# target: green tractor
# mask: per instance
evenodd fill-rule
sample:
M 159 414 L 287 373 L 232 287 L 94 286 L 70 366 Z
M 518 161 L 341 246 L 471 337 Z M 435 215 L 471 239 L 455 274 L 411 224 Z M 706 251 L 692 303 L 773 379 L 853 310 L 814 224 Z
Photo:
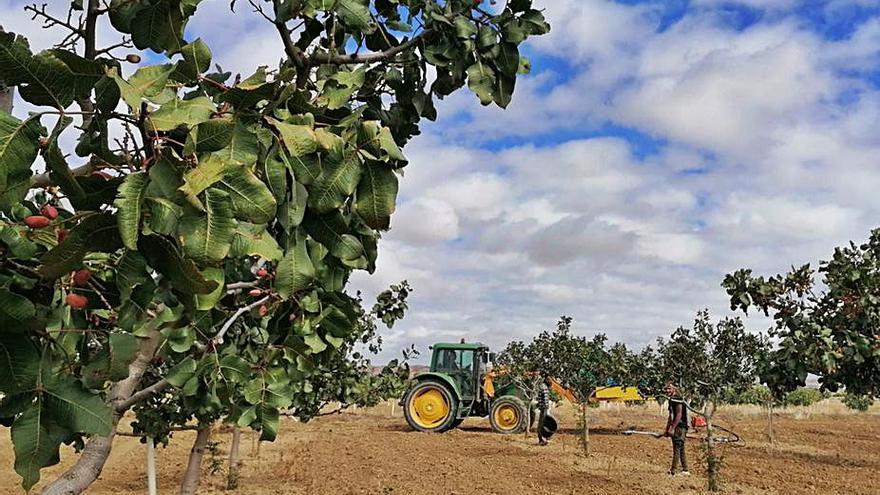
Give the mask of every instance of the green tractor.
M 414 383 L 406 393 L 401 403 L 408 423 L 414 430 L 426 432 L 444 432 L 457 427 L 467 417 L 489 417 L 493 431 L 506 434 L 524 431 L 529 418 L 534 418 L 534 414 L 529 414 L 527 398 L 509 379 L 487 370 L 489 363 L 494 361 L 494 353 L 490 353 L 488 347 L 481 343 L 438 343 L 431 347 L 433 351 L 430 370 L 414 377 Z

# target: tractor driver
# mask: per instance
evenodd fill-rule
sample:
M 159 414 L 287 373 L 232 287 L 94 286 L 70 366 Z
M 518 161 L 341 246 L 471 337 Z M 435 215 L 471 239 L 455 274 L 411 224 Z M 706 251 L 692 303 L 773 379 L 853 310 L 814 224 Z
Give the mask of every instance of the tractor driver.
M 673 476 L 677 474 L 685 476 L 690 475 L 687 465 L 685 443 L 688 430 L 688 415 L 687 406 L 678 389 L 672 383 L 668 383 L 664 388 L 664 393 L 667 397 L 669 414 L 664 434 L 667 437 L 671 437 L 673 450 L 672 465 L 669 474 Z M 680 463 L 681 471 L 677 472 Z

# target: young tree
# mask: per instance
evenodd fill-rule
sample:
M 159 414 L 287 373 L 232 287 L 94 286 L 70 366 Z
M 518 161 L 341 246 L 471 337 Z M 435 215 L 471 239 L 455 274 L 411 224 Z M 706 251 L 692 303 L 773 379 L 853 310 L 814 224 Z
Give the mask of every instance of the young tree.
M 788 274 L 769 277 L 755 276 L 747 268 L 726 276 L 722 285 L 730 296 L 731 308 L 747 312 L 753 306 L 775 320 L 770 334 L 778 341 L 772 357 L 774 365 L 765 372 L 764 379 L 771 387 L 783 393 L 805 385 L 808 374 L 818 374 L 822 388 L 833 392 L 842 387 L 853 393 L 871 396 L 880 396 L 880 294 L 880 230 L 873 230 L 867 243 L 837 248 L 830 260 L 820 263 L 818 273 L 808 265 L 792 269 Z M 817 275 L 822 276 L 819 284 L 814 280 Z
M 537 355 L 534 345 L 528 345 L 521 341 L 513 341 L 508 343 L 504 350 L 498 353 L 494 363 L 498 370 L 503 372 L 503 378 L 510 380 L 525 397 L 527 403 L 525 435 L 529 435 L 533 419 L 533 405 L 536 401 L 543 379 L 540 367 L 541 356 Z
M 711 321 L 708 311 L 700 311 L 692 328 L 680 327 L 667 340 L 659 339 L 657 344 L 656 375 L 664 382 L 676 384 L 691 403 L 688 407 L 695 407 L 697 412 L 707 420 L 706 455 L 709 490 L 714 491 L 719 489 L 718 473 L 720 468 L 713 428 L 713 418 L 719 404 L 723 403 L 725 390 L 740 393 L 754 385 L 758 376 L 760 357 L 766 347 L 764 337 L 746 332 L 741 319 L 723 319 L 716 324 Z
M 590 453 L 588 413 L 589 402 L 595 394 L 597 388 L 608 385 L 612 381 L 627 383 L 630 379 L 628 374 L 632 360 L 631 355 L 622 344 L 618 344 L 609 349 L 606 345 L 607 337 L 603 334 L 598 334 L 592 339 L 575 335 L 571 331 L 572 317 L 561 316 L 554 331 L 543 331 L 526 346 L 514 343 L 507 349 L 513 351 L 504 358 L 521 377 L 530 372 L 539 374 L 546 373 L 557 380 L 564 387 L 571 391 L 580 406 L 581 412 L 582 434 L 581 440 L 585 455 Z
M 420 120 L 436 118 L 435 101 L 467 85 L 484 104 L 508 105 L 517 75 L 529 70 L 517 47 L 529 36 L 545 34 L 550 28 L 529 0 L 512 0 L 501 7 L 464 0 L 249 0 L 249 4 L 275 28 L 285 55 L 276 69 L 261 67 L 244 79 L 211 67 L 212 50 L 200 39 L 184 39 L 186 22 L 196 13 L 200 0 L 76 0 L 69 3 L 70 16 L 33 5 L 27 8 L 48 27 L 68 33 L 61 45 L 35 54 L 23 36 L 0 32 L 0 80 L 40 111 L 21 119 L 0 111 L 0 351 L 0 419 L 11 427 L 18 471 L 27 490 L 39 480 L 40 468 L 57 463 L 62 442 L 83 447 L 77 462 L 43 491 L 47 494 L 82 493 L 98 476 L 110 452 L 119 419 L 130 408 L 170 387 L 179 391 L 187 413 L 256 427 L 265 441 L 275 438 L 280 410 L 286 410 L 323 364 L 331 361 L 357 324 L 357 301 L 343 292 L 352 270 L 374 270 L 379 235 L 391 225 L 399 174 L 407 162 L 400 148 L 419 132 Z M 125 39 L 120 43 L 99 47 L 94 33 L 106 22 Z M 168 57 L 167 63 L 130 69 L 141 59 L 131 46 Z M 74 150 L 62 149 L 62 138 L 76 119 L 79 136 Z M 47 168 L 44 174 L 31 172 L 38 155 Z

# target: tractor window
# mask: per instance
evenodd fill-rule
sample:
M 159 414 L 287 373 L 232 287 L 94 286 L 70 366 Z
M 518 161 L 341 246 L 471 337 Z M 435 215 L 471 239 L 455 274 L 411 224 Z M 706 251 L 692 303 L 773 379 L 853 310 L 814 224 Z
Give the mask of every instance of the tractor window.
M 460 357 L 460 369 L 470 371 L 472 370 L 474 354 L 474 352 L 469 350 L 467 351 L 459 351 Z
M 470 350 L 464 350 L 444 349 L 438 357 L 437 366 L 437 371 L 445 371 L 449 372 L 458 371 L 472 371 L 474 356 L 474 351 Z

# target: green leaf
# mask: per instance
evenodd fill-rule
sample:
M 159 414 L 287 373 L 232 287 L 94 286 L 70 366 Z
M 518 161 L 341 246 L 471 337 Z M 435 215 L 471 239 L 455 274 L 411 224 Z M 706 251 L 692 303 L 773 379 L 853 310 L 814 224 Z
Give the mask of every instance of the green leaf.
M 344 261 L 351 261 L 356 260 L 364 254 L 363 244 L 357 238 L 349 233 L 348 227 L 341 213 L 335 212 L 324 215 L 306 215 L 303 224 L 306 230 L 312 237 L 323 245 L 336 257 Z
M 354 192 L 357 187 L 361 173 L 361 167 L 360 160 L 357 154 L 351 153 L 339 159 L 334 160 L 328 157 L 324 164 L 324 174 L 309 189 L 309 206 L 319 212 L 324 213 L 339 209 Z
M 149 181 L 149 176 L 145 173 L 128 174 L 120 187 L 117 199 L 113 202 L 117 210 L 117 217 L 120 234 L 123 244 L 127 249 L 137 250 L 137 242 L 140 226 L 141 210 L 145 192 Z
M 469 39 L 477 33 L 477 27 L 468 17 L 460 15 L 456 17 L 455 21 L 456 35 L 459 39 Z
M 358 187 L 354 209 L 367 225 L 377 230 L 387 230 L 390 225 L 390 217 L 395 212 L 396 199 L 398 191 L 398 180 L 396 174 L 390 169 L 377 165 L 366 164 Z
M 140 112 L 141 102 L 146 98 L 153 97 L 162 92 L 165 88 L 169 77 L 174 72 L 175 64 L 165 64 L 139 68 L 127 81 L 118 75 L 115 68 L 110 70 L 109 75 L 118 85 L 122 98 L 134 112 Z
M 44 383 L 45 408 L 58 423 L 71 431 L 97 435 L 109 435 L 113 428 L 112 409 L 101 397 L 86 390 L 76 381 L 65 377 L 49 380 Z
M 198 262 L 204 262 L 219 261 L 225 258 L 229 252 L 236 227 L 229 195 L 223 191 L 215 188 L 209 188 L 204 193 L 205 213 L 201 214 L 186 215 L 180 219 L 179 231 L 182 241 L 184 252 Z
M 19 333 L 23 333 L 26 328 L 25 324 L 30 323 L 36 314 L 34 304 L 25 297 L 14 293 L 5 288 L 0 288 L 0 332 Z
M 137 48 L 142 50 L 149 48 L 158 53 L 165 51 L 177 51 L 181 49 L 183 44 L 182 40 L 185 23 L 181 9 L 177 2 L 161 0 L 149 4 L 135 15 L 130 24 L 132 41 Z
M 194 143 L 196 152 L 201 153 L 221 150 L 232 144 L 233 137 L 235 130 L 235 123 L 229 119 L 211 119 L 197 126 L 197 137 Z
M 277 241 L 267 231 L 265 225 L 258 225 L 245 222 L 239 222 L 233 238 L 229 256 L 234 258 L 248 256 L 258 256 L 271 261 L 276 261 L 282 258 L 283 254 Z
M 273 124 L 281 135 L 282 140 L 285 147 L 293 157 L 301 157 L 316 152 L 318 147 L 317 139 L 314 131 L 311 127 L 304 125 L 297 125 L 274 121 Z
M 293 197 L 288 199 L 279 207 L 278 219 L 284 229 L 290 231 L 301 224 L 306 211 L 308 196 L 307 188 L 298 182 L 294 182 L 294 186 L 291 190 Z
M 156 111 L 152 113 L 148 116 L 147 121 L 154 131 L 170 131 L 182 125 L 191 127 L 202 123 L 208 121 L 216 110 L 212 101 L 208 97 L 200 96 L 195 98 L 187 100 L 181 100 L 176 98 L 163 105 Z
M 479 98 L 482 105 L 487 105 L 493 102 L 493 93 L 495 82 L 495 75 L 493 70 L 483 62 L 479 61 L 467 68 L 468 82 L 469 87 Z
M 37 156 L 39 139 L 44 130 L 37 115 L 22 121 L 0 110 L 0 210 L 6 211 L 24 198 L 28 191 L 32 174 L 31 167 Z
M 250 374 L 251 369 L 249 364 L 242 357 L 235 355 L 226 355 L 219 359 L 218 366 L 218 371 L 222 377 L 229 381 L 237 383 L 242 383 Z
M 243 167 L 234 167 L 229 169 L 220 181 L 221 186 L 229 193 L 235 213 L 236 218 L 253 223 L 265 223 L 274 218 L 277 204 L 275 199 L 268 187 L 249 170 Z
M 225 294 L 225 273 L 221 268 L 209 267 L 201 271 L 206 279 L 218 283 L 217 288 L 209 294 L 195 296 L 196 302 L 196 308 L 201 311 L 207 311 L 213 309 L 216 304 Z
M 408 162 L 396 142 L 389 128 L 387 127 L 382 127 L 379 132 L 378 139 L 378 143 L 380 148 L 386 156 L 392 160 L 396 160 L 405 164 Z
M 219 181 L 227 172 L 227 170 L 233 166 L 226 157 L 212 153 L 201 159 L 196 167 L 189 170 L 184 174 L 184 184 L 179 189 L 185 194 L 190 197 L 195 197 Z
M 229 144 L 218 151 L 214 152 L 215 155 L 231 163 L 250 166 L 256 163 L 260 150 L 259 144 L 256 134 L 236 120 L 234 129 Z
M 164 198 L 152 197 L 145 198 L 147 208 L 149 212 L 149 219 L 147 224 L 153 232 L 165 235 L 172 235 L 177 229 L 180 219 L 183 214 L 183 208 L 175 203 Z
M 85 97 L 104 74 L 104 70 L 101 64 L 87 60 L 71 52 L 64 50 L 48 50 L 33 56 L 26 39 L 13 33 L 0 33 L 0 79 L 8 86 L 16 86 L 22 99 L 36 105 L 44 105 L 62 109 L 66 108 L 78 98 Z
M 197 362 L 191 357 L 187 357 L 171 369 L 167 374 L 166 379 L 170 385 L 179 388 L 183 387 L 185 383 L 195 376 L 197 368 Z
M 310 349 L 312 353 L 317 354 L 322 352 L 328 348 L 327 344 L 317 333 L 313 333 L 307 335 L 303 337 L 303 340 Z
M 11 436 L 14 447 L 15 458 L 14 469 L 22 478 L 22 486 L 25 490 L 29 490 L 39 481 L 41 468 L 57 464 L 60 460 L 59 447 L 69 434 L 50 419 L 39 403 L 29 407 L 12 423 Z
M 375 28 L 371 22 L 371 17 L 367 2 L 364 0 L 338 0 L 336 4 L 336 10 L 343 22 L 351 28 L 366 33 L 373 32 Z
M 168 279 L 176 290 L 189 294 L 207 294 L 216 289 L 216 282 L 209 281 L 201 274 L 192 260 L 183 258 L 174 244 L 164 237 L 155 235 L 141 236 L 138 245 L 138 250 L 147 260 L 149 265 Z
M 102 213 L 87 216 L 71 229 L 69 234 L 64 241 L 41 257 L 40 261 L 43 265 L 39 270 L 42 276 L 49 279 L 56 279 L 80 267 L 86 254 L 92 252 L 112 252 L 122 247 L 122 243 L 117 222 L 113 215 Z
M 479 29 L 478 35 L 476 41 L 477 45 L 481 50 L 485 50 L 494 46 L 497 42 L 496 31 L 492 27 L 487 25 L 482 25 Z
M 37 381 L 40 373 L 40 354 L 29 338 L 18 334 L 0 332 L 0 393 L 9 394 L 19 391 L 31 389 Z
M 501 49 L 499 54 L 495 61 L 496 66 L 501 74 L 511 77 L 515 76 L 519 70 L 520 66 L 520 56 L 517 44 L 506 42 L 500 44 Z
M 279 262 L 276 273 L 275 286 L 277 292 L 284 299 L 290 299 L 293 295 L 309 286 L 316 276 L 315 270 L 306 248 L 306 242 L 303 240 L 298 240 L 286 253 L 283 259 Z
M 180 76 L 183 80 L 192 81 L 196 81 L 199 75 L 209 70 L 211 63 L 212 54 L 210 48 L 201 38 L 197 39 L 181 48 L 180 52 L 183 58 L 176 66 L 176 75 Z

